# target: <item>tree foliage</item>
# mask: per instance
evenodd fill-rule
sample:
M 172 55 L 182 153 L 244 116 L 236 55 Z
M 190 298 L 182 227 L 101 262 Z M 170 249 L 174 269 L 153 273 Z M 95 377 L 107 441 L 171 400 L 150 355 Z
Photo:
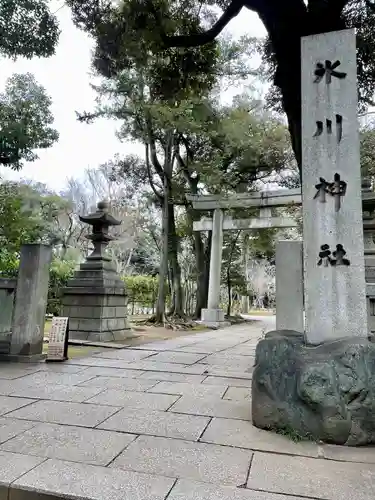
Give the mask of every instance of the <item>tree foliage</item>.
M 224 0 L 201 2 L 198 7 L 205 13 L 204 22 L 196 23 L 182 22 L 181 11 L 173 2 L 144 0 L 133 0 L 124 3 L 124 8 L 117 10 L 115 17 L 108 2 L 104 9 L 102 2 L 91 0 L 68 0 L 72 6 L 76 22 L 91 32 L 99 33 L 99 41 L 103 32 L 107 33 L 107 44 L 98 44 L 109 57 L 116 60 L 123 50 L 123 43 L 109 44 L 109 40 L 123 40 L 126 35 L 135 31 L 146 48 L 160 59 L 172 49 L 178 47 L 191 50 L 207 46 L 212 48 L 216 38 L 230 21 L 245 7 L 257 13 L 267 29 L 268 35 L 266 50 L 267 61 L 271 67 L 272 79 L 281 99 L 282 107 L 287 116 L 293 148 L 299 168 L 301 165 L 301 129 L 300 40 L 303 36 L 354 27 L 357 31 L 357 55 L 360 102 L 365 106 L 372 102 L 375 79 L 374 48 L 375 4 L 370 0 L 287 0 L 282 2 L 273 0 Z M 221 7 L 223 14 L 219 19 L 215 19 L 210 9 L 213 5 Z M 132 47 L 139 46 L 136 40 Z
M 16 266 L 20 248 L 23 243 L 33 243 L 40 242 L 54 245 L 58 243 L 60 238 L 55 222 L 57 215 L 65 206 L 66 202 L 59 197 L 51 193 L 41 193 L 31 185 L 22 183 L 7 182 L 0 184 L 0 266 L 1 270 Z
M 50 108 L 52 101 L 42 86 L 38 84 L 31 73 L 15 74 L 7 80 L 5 89 L 0 95 L 0 163 L 16 170 L 22 168 L 22 161 L 35 161 L 38 157 L 35 150 L 48 148 L 59 138 L 58 132 L 52 127 L 53 117 Z
M 53 55 L 59 38 L 59 31 L 56 17 L 50 12 L 47 0 L 1 0 L 0 5 L 0 55 L 12 58 L 15 58 L 19 56 L 28 58 L 37 57 L 47 57 Z

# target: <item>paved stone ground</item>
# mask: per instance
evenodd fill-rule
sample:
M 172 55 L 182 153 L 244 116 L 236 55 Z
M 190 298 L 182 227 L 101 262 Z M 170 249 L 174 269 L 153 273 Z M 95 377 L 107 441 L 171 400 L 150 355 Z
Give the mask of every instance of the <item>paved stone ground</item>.
M 262 322 L 153 343 L 135 348 L 105 351 L 91 357 L 71 360 L 63 364 L 13 365 L 0 364 L 0 500 L 51 500 L 55 498 L 86 498 L 100 500 L 293 500 L 304 498 L 327 500 L 369 500 L 375 498 L 375 448 L 352 449 L 336 446 L 324 446 L 309 442 L 296 443 L 282 436 L 256 429 L 250 422 L 250 386 L 255 347 L 262 330 Z

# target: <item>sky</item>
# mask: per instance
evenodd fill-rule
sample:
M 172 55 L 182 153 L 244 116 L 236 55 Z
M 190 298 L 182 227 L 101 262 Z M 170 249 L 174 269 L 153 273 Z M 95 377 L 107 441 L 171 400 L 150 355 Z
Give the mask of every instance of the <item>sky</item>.
M 95 168 L 110 159 L 116 154 L 136 154 L 143 155 L 145 149 L 139 144 L 119 141 L 115 135 L 119 122 L 104 119 L 98 120 L 91 125 L 79 123 L 76 119 L 75 111 L 90 111 L 94 109 L 96 93 L 90 88 L 91 55 L 93 43 L 89 37 L 73 25 L 69 8 L 63 4 L 63 0 L 51 0 L 51 11 L 56 12 L 61 30 L 60 39 L 55 55 L 47 59 L 36 58 L 29 60 L 19 58 L 16 62 L 0 57 L 0 92 L 4 88 L 6 79 L 14 73 L 30 72 L 34 75 L 38 83 L 44 86 L 53 103 L 51 109 L 55 119 L 54 126 L 60 134 L 59 140 L 50 148 L 38 151 L 39 159 L 31 163 L 26 163 L 21 172 L 16 173 L 4 168 L 0 169 L 0 175 L 7 179 L 29 178 L 44 183 L 57 192 L 63 190 L 67 178 L 74 177 L 79 179 L 87 168 Z M 240 14 L 232 20 L 224 32 L 231 33 L 235 39 L 245 34 L 252 36 L 264 36 L 266 32 L 258 16 L 247 9 L 243 9 Z M 237 88 L 233 95 L 238 92 Z

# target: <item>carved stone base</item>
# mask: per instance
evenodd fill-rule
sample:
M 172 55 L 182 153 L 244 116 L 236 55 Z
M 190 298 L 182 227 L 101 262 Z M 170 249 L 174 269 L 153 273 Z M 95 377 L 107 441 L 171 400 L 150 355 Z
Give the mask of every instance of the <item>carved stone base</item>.
M 230 323 L 226 321 L 225 322 L 224 311 L 220 309 L 213 309 L 203 308 L 201 314 L 202 323 L 207 327 L 215 329 L 224 327 L 230 325 Z
M 89 261 L 82 264 L 63 292 L 63 316 L 69 317 L 69 338 L 96 342 L 119 341 L 133 336 L 127 317 L 127 295 L 124 283 L 118 276 L 110 262 L 102 261 Z
M 355 446 L 375 443 L 375 345 L 365 339 L 348 338 L 315 346 L 307 346 L 301 333 L 289 330 L 268 332 L 265 338 L 258 343 L 252 382 L 252 414 L 253 424 L 259 428 L 277 431 L 290 432 L 306 438 L 342 445 Z

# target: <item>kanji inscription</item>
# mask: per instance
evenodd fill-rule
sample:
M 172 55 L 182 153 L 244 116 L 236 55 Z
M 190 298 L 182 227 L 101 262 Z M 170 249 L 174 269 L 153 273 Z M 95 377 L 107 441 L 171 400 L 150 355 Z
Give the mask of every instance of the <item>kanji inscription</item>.
M 318 62 L 315 69 L 314 74 L 315 76 L 314 83 L 318 83 L 322 81 L 322 80 L 325 75 L 326 84 L 330 84 L 333 76 L 339 79 L 344 79 L 347 75 L 347 73 L 335 70 L 342 64 L 338 59 L 333 63 L 329 60 L 325 60 L 325 63 Z

